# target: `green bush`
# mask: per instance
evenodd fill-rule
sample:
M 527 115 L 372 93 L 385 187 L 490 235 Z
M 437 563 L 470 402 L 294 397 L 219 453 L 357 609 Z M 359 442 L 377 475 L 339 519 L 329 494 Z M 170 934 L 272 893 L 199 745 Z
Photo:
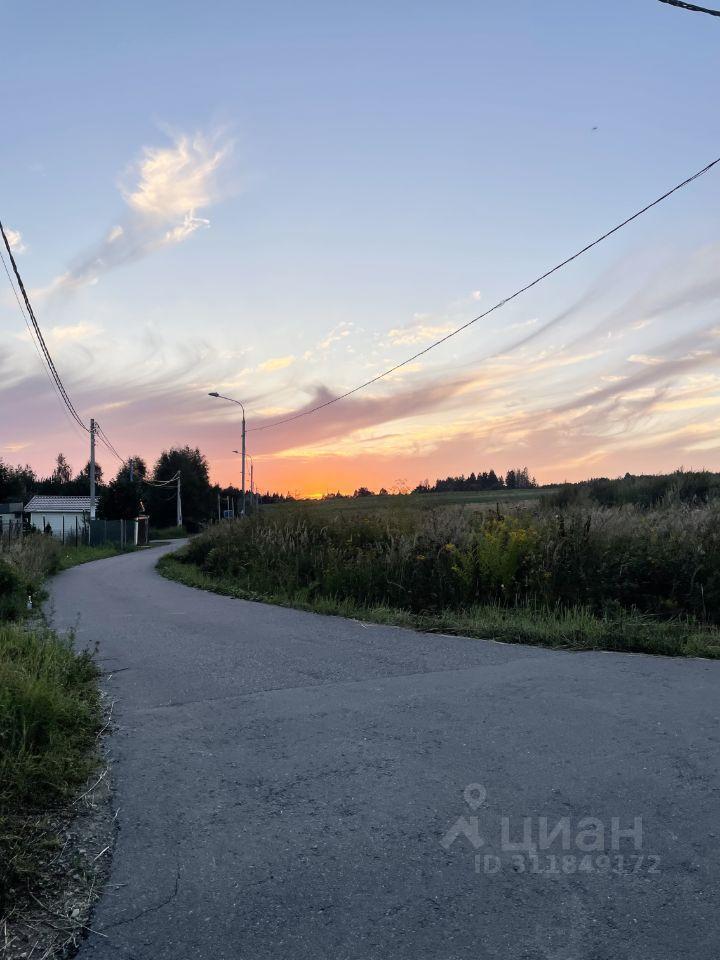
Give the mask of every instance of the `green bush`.
M 552 506 L 563 508 L 573 505 L 590 505 L 612 506 L 633 505 L 643 507 L 655 507 L 662 504 L 678 504 L 701 505 L 720 497 L 720 474 L 707 471 L 685 471 L 681 469 L 669 474 L 636 476 L 628 474 L 618 479 L 598 478 L 571 484 L 564 484 L 547 498 Z

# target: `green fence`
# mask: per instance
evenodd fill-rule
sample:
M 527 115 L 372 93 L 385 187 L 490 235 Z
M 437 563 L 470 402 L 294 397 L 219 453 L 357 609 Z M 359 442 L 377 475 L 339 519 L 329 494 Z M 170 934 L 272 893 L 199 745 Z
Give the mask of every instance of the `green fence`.
M 143 545 L 147 544 L 149 526 L 147 518 L 129 520 L 113 520 L 97 519 L 88 521 L 88 543 L 94 546 L 110 544 L 123 548 L 128 546 Z

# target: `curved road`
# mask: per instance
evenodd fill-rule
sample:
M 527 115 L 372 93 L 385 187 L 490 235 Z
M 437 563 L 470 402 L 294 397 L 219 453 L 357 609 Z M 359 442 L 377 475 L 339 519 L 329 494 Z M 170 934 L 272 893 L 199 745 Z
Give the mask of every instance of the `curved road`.
M 80 950 L 81 960 L 196 960 L 302 958 L 342 960 L 647 960 L 716 960 L 720 956 L 718 858 L 720 663 L 601 653 L 581 654 L 422 634 L 224 598 L 165 581 L 153 569 L 164 547 L 92 563 L 63 573 L 51 585 L 57 626 L 76 626 L 79 643 L 99 643 L 118 726 L 111 741 L 120 829 L 110 881 L 91 922 L 106 938 L 91 935 Z

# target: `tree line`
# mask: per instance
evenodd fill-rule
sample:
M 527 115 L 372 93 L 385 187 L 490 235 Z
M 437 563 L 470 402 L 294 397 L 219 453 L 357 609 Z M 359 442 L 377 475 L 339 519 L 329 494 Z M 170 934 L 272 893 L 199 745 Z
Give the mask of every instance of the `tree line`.
M 427 479 L 414 488 L 413 493 L 461 492 L 462 491 L 473 492 L 499 490 L 530 489 L 538 486 L 537 481 L 529 473 L 528 467 L 524 466 L 509 469 L 504 476 L 492 470 L 479 472 L 471 472 L 467 477 L 463 474 L 459 476 L 449 476 L 443 479 L 437 479 L 432 486 Z
M 100 463 L 95 467 L 98 515 L 107 519 L 127 519 L 146 513 L 155 527 L 174 526 L 176 518 L 176 493 L 174 484 L 159 487 L 154 484 L 169 482 L 179 471 L 181 478 L 183 519 L 190 530 L 195 529 L 203 522 L 218 515 L 218 496 L 221 511 L 237 508 L 241 495 L 239 487 L 210 484 L 208 460 L 197 447 L 183 446 L 163 451 L 151 471 L 143 457 L 136 456 L 123 463 L 115 476 L 106 483 Z M 27 503 L 34 494 L 87 496 L 89 492 L 89 462 L 75 474 L 65 455 L 59 452 L 50 476 L 40 478 L 30 466 L 12 466 L 0 460 L 0 500 L 17 499 Z M 492 470 L 437 479 L 433 485 L 426 480 L 416 486 L 411 493 L 436 493 L 452 491 L 477 491 L 532 488 L 538 485 L 525 466 L 508 470 L 504 476 Z M 261 503 L 275 503 L 295 500 L 294 496 L 267 491 L 258 498 Z M 351 496 L 357 498 L 376 495 L 369 487 L 359 486 Z M 325 495 L 324 499 L 346 498 L 339 492 Z M 388 495 L 388 490 L 382 487 L 377 495 Z
M 97 462 L 95 468 L 98 516 L 108 519 L 127 519 L 148 513 L 154 527 L 171 527 L 176 523 L 176 489 L 174 484 L 154 486 L 169 481 L 180 472 L 183 519 L 187 528 L 193 531 L 203 522 L 218 515 L 218 496 L 221 511 L 226 510 L 229 498 L 231 510 L 238 509 L 242 494 L 239 488 L 231 485 L 224 487 L 210 482 L 208 461 L 198 448 L 186 446 L 163 451 L 151 470 L 142 456 L 134 456 L 126 461 L 111 480 L 105 483 L 103 467 Z M 52 473 L 46 477 L 39 477 L 30 466 L 13 466 L 0 461 L 0 501 L 17 499 L 27 503 L 34 495 L 89 496 L 89 462 L 75 474 L 65 455 L 58 453 Z M 267 491 L 258 498 L 261 503 L 272 503 L 293 499 L 288 495 Z
M 456 476 L 449 476 L 444 479 L 437 479 L 432 486 L 428 480 L 423 481 L 410 491 L 403 490 L 412 494 L 466 491 L 471 492 L 501 490 L 530 489 L 538 487 L 536 479 L 530 475 L 528 466 L 509 469 L 505 474 L 498 474 L 493 470 Z M 359 486 L 352 495 L 331 492 L 323 495 L 322 500 L 358 498 L 389 495 L 388 489 L 382 487 L 376 492 L 366 486 Z

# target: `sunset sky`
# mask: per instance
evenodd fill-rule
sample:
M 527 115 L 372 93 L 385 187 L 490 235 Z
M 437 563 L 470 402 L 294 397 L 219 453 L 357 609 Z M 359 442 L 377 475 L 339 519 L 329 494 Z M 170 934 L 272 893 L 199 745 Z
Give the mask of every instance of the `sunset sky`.
M 480 313 L 719 155 L 720 21 L 650 0 L 473 2 L 189 2 L 57 3 L 26 1 L 4 5 L 5 132 L 0 170 L 0 212 L 52 354 L 80 414 L 97 418 L 122 455 L 141 454 L 151 462 L 169 445 L 196 444 L 209 457 L 213 481 L 239 483 L 239 409 L 206 396 L 213 389 L 244 401 L 250 430 L 302 410 L 365 381 Z M 542 482 L 703 466 L 720 470 L 720 168 L 714 170 L 563 271 L 387 380 L 311 416 L 247 436 L 260 487 L 316 495 L 330 490 L 415 484 L 424 478 L 524 464 Z M 86 440 L 70 425 L 45 376 L 4 273 L 0 274 L 0 458 L 48 473 L 60 449 L 77 470 L 87 459 Z M 99 451 L 107 475 L 119 465 Z

